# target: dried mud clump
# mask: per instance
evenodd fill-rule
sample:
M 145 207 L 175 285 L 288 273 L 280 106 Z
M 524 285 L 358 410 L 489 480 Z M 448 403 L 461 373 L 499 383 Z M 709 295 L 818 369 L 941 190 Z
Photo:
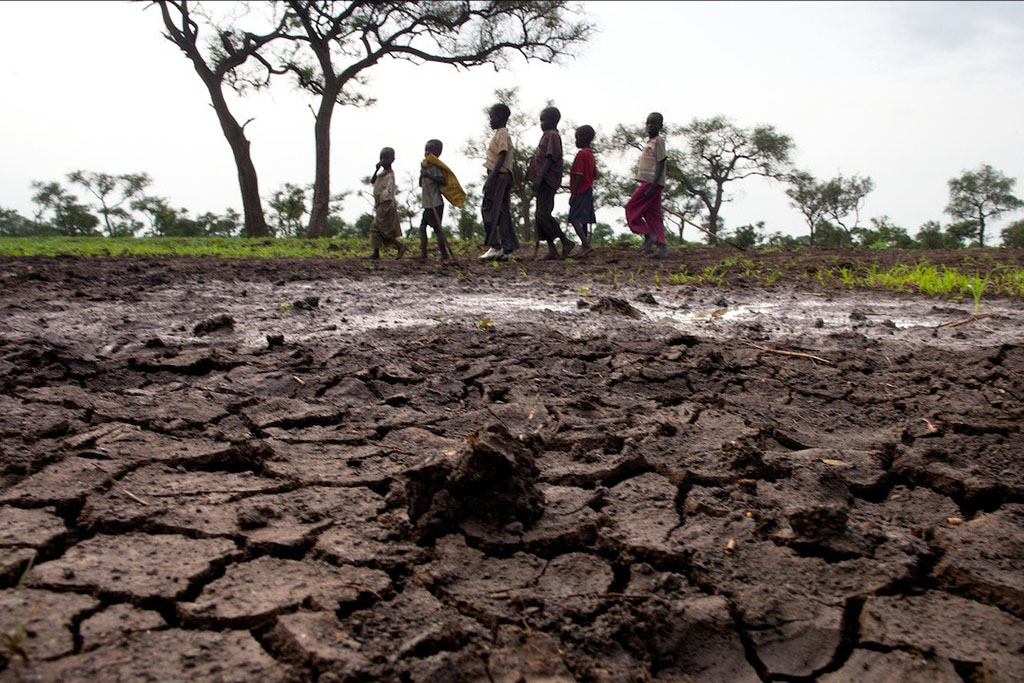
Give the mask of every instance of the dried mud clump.
M 406 494 L 408 511 L 417 541 L 426 543 L 452 530 L 460 521 L 472 518 L 498 528 L 509 526 L 527 528 L 543 514 L 544 496 L 538 485 L 539 472 L 531 449 L 511 435 L 501 424 L 491 424 L 468 435 L 466 445 L 459 453 L 434 455 L 406 473 Z

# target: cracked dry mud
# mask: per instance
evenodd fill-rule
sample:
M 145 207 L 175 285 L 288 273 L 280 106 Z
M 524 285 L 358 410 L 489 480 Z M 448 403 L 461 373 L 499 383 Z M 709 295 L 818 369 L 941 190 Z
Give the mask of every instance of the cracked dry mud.
M 608 249 L 587 263 L 442 264 L 402 262 L 14 259 L 0 262 L 0 460 L 1 681 L 129 680 L 234 681 L 465 680 L 698 681 L 1024 681 L 1024 410 L 1024 304 L 987 297 L 976 320 L 972 304 L 881 292 L 815 289 L 804 275 L 820 264 L 858 265 L 858 252 L 769 253 L 753 257 L 783 273 L 775 287 L 756 287 L 732 272 L 721 287 L 668 286 L 668 274 L 684 262 L 692 273 L 729 255 L 725 250 L 683 250 L 655 269 L 629 253 Z M 931 260 L 964 267 L 962 253 L 928 252 Z M 918 253 L 869 254 L 874 259 L 917 259 Z M 1000 261 L 1021 264 L 1020 252 L 999 252 Z

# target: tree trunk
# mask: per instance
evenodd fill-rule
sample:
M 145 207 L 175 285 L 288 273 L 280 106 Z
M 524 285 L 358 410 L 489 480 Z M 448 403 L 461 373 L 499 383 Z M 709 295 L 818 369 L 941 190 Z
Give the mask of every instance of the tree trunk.
M 718 247 L 718 215 L 722 203 L 723 189 L 723 184 L 720 183 L 716 185 L 715 201 L 713 206 L 709 212 L 709 231 L 711 234 L 711 244 Z
M 324 92 L 315 121 L 315 175 L 313 187 L 313 196 L 309 222 L 306 236 L 311 239 L 323 237 L 326 231 L 330 208 L 330 156 L 331 152 L 330 127 L 338 92 Z
M 204 77 L 214 109 L 218 117 L 223 132 L 231 148 L 238 174 L 244 218 L 245 236 L 250 237 L 265 237 L 270 235 L 262 207 L 262 201 L 259 194 L 257 173 L 250 154 L 250 143 L 245 136 L 243 128 L 230 112 L 221 90 L 220 83 Z
M 984 247 L 984 236 L 985 228 L 984 215 L 983 211 L 979 207 L 978 220 L 978 235 L 979 247 Z

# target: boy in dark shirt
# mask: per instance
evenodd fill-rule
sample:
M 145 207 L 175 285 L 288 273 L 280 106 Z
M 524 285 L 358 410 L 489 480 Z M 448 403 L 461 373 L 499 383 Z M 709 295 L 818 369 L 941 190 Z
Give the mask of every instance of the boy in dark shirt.
M 570 172 L 569 220 L 581 241 L 582 250 L 578 256 L 583 257 L 593 251 L 588 225 L 596 224 L 593 193 L 593 184 L 597 174 L 596 162 L 591 147 L 595 134 L 594 129 L 587 124 L 576 129 L 575 140 L 578 151 L 573 161 Z
M 543 134 L 527 169 L 527 181 L 531 183 L 536 195 L 535 222 L 538 238 L 547 241 L 549 249 L 547 254 L 540 260 L 550 260 L 567 257 L 575 245 L 566 238 L 558 223 L 552 215 L 555 194 L 561 185 L 563 157 L 561 139 L 556 128 L 561 115 L 556 107 L 547 107 L 540 113 L 540 121 Z M 555 249 L 554 239 L 560 239 L 562 246 L 561 254 Z

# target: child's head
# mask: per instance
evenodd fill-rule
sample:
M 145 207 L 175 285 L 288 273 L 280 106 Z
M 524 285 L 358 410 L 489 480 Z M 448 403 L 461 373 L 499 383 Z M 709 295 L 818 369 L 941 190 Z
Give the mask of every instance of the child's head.
M 653 112 L 648 115 L 646 122 L 646 130 L 649 136 L 653 137 L 659 134 L 663 125 L 663 117 L 661 113 Z
M 383 147 L 380 152 L 380 158 L 379 165 L 385 168 L 389 168 L 395 159 L 395 152 L 393 148 L 389 147 Z
M 596 135 L 594 128 L 589 125 L 584 125 L 577 128 L 575 132 L 575 140 L 577 148 L 585 148 L 590 147 Z
M 430 139 L 425 146 L 425 156 L 432 154 L 436 157 L 440 156 L 443 149 L 443 145 L 441 141 L 436 139 Z
M 491 128 L 496 129 L 505 127 L 511 114 L 509 107 L 502 103 L 497 103 L 490 108 L 489 113 Z
M 540 116 L 541 128 L 546 131 L 555 129 L 555 128 L 560 120 L 560 112 L 556 107 L 550 106 L 542 110 Z

